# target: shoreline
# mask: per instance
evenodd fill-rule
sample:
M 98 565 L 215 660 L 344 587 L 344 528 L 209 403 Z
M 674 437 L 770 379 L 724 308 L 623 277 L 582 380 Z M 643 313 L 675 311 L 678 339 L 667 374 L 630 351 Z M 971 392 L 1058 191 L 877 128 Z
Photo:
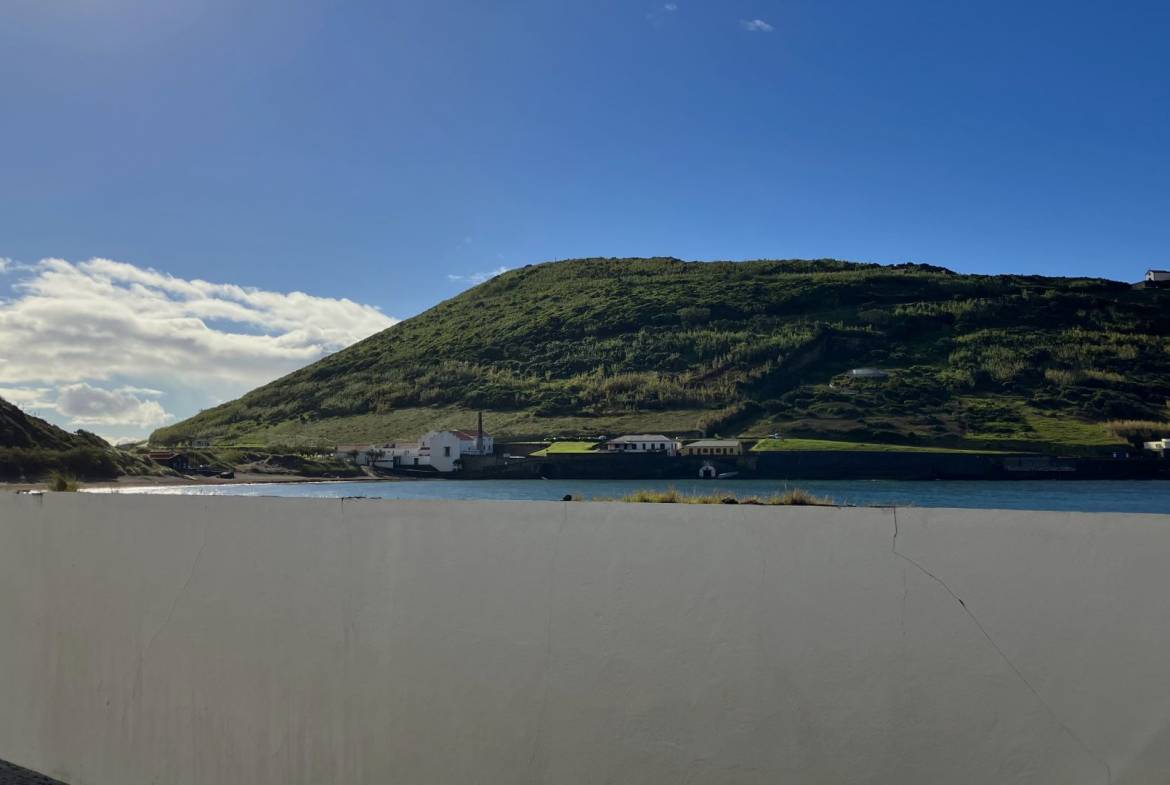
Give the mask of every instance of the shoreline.
M 137 475 L 127 475 L 111 480 L 78 481 L 78 490 L 89 491 L 111 491 L 123 488 L 229 485 L 243 484 L 357 482 L 379 483 L 411 481 L 413 478 L 391 477 L 374 477 L 366 475 L 355 477 L 310 477 L 292 474 L 243 473 L 237 472 L 234 478 L 171 476 Z M 0 482 L 0 492 L 24 492 L 48 490 L 49 480 L 33 482 Z

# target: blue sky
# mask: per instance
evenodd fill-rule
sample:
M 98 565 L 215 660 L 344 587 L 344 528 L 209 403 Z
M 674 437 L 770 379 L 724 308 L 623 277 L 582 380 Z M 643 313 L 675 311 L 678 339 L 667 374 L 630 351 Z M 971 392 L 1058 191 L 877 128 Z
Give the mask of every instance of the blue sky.
M 112 259 L 175 277 L 354 301 L 397 318 L 415 314 L 491 271 L 542 260 L 592 255 L 672 255 L 687 259 L 817 257 L 937 263 L 965 271 L 1091 274 L 1136 280 L 1147 266 L 1170 264 L 1170 3 L 717 0 L 558 2 L 211 0 L 7 0 L 0 12 L 0 173 L 0 257 L 11 260 L 0 277 L 0 296 L 18 302 L 40 259 Z M 135 387 L 134 373 L 95 382 Z M 275 334 L 257 322 L 244 332 Z M 181 417 L 194 403 L 166 409 Z

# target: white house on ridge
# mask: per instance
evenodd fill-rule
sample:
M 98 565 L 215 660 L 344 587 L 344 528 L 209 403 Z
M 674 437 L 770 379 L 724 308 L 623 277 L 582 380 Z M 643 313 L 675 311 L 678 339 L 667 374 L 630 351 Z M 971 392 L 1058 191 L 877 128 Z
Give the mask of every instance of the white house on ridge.
M 660 434 L 638 434 L 621 436 L 608 441 L 604 445 L 603 450 L 614 452 L 662 453 L 673 456 L 677 454 L 681 446 L 679 441 Z

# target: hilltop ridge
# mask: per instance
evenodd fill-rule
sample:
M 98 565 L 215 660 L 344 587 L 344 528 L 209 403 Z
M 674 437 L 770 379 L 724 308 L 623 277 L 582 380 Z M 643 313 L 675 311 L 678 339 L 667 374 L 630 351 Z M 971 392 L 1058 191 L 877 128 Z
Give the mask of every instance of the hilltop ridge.
M 764 435 L 777 430 L 808 436 L 984 446 L 1055 446 L 1067 449 L 1104 449 L 1122 442 L 1103 425 L 1118 419 L 1165 420 L 1170 388 L 1170 292 L 1101 279 L 965 274 L 926 264 L 881 265 L 830 260 L 686 262 L 671 258 L 570 260 L 537 264 L 509 271 L 371 337 L 225 404 L 155 432 L 153 442 L 172 443 L 196 436 L 251 443 L 370 440 L 411 437 L 432 426 L 469 426 L 481 409 L 495 435 L 510 438 L 643 431 Z M 857 366 L 884 369 L 884 378 L 854 379 L 846 373 Z
M 95 434 L 85 431 L 71 433 L 40 418 L 29 415 L 7 400 L 0 398 L 0 448 L 23 448 L 30 449 L 63 450 L 82 448 L 96 448 L 103 449 L 111 447 L 105 440 Z
M 40 418 L 27 414 L 7 400 L 0 398 L 0 479 L 38 478 L 55 471 L 78 478 L 110 478 L 129 473 L 142 474 L 157 473 L 157 469 L 141 458 L 117 449 L 95 434 L 82 430 L 71 433 Z

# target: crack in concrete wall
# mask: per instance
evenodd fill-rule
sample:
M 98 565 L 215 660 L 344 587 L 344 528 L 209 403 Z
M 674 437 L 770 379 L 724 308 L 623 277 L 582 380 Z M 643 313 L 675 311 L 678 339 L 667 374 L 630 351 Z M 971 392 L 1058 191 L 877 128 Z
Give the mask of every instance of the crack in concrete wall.
M 550 561 L 547 592 L 548 604 L 545 631 L 544 661 L 542 672 L 542 692 L 536 719 L 536 728 L 528 768 L 536 783 L 542 782 L 539 760 L 542 750 L 544 726 L 551 683 L 550 678 L 552 662 L 554 602 L 555 596 L 557 561 L 560 549 L 560 544 L 568 519 L 568 502 L 561 502 L 561 519 L 554 540 Z
M 890 508 L 893 520 L 893 535 L 891 541 L 891 552 L 914 567 L 944 589 L 949 596 L 955 600 L 969 619 L 1004 663 L 1034 697 L 1052 719 L 1073 741 L 1102 766 L 1106 779 L 1106 785 L 1112 785 L 1113 775 L 1109 763 L 1105 760 L 1084 741 L 1078 733 L 1059 717 L 1051 706 L 1002 649 L 965 601 L 954 592 L 947 582 L 913 558 L 898 550 L 899 525 L 897 508 Z

